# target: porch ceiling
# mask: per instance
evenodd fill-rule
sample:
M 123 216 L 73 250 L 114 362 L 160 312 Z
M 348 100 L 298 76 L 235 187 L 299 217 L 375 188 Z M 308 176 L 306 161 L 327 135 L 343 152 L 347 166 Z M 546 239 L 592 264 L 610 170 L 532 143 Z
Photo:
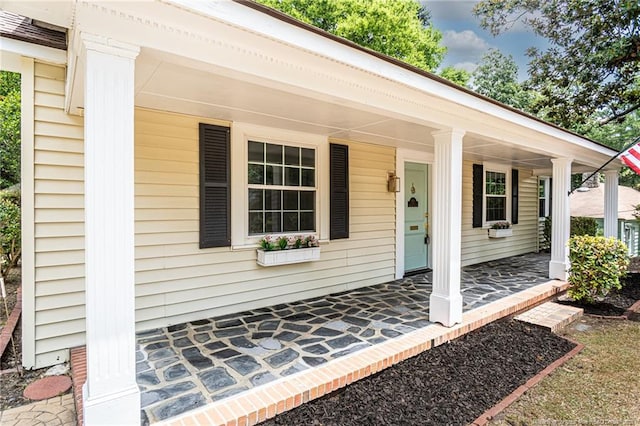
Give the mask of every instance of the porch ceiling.
M 277 87 L 257 81 L 250 76 L 237 74 L 202 63 L 171 56 L 149 49 L 143 49 L 136 62 L 136 106 L 238 122 L 243 122 L 323 135 L 333 138 L 353 140 L 429 152 L 433 152 L 433 138 L 430 134 L 439 128 L 426 120 L 420 124 L 412 118 L 391 117 L 381 112 L 376 112 L 347 105 L 338 99 L 324 96 L 309 89 L 304 93 L 293 88 Z M 464 159 L 512 164 L 516 167 L 532 169 L 548 169 L 551 157 L 534 149 L 526 150 L 496 139 L 492 140 L 468 132 L 464 140 Z

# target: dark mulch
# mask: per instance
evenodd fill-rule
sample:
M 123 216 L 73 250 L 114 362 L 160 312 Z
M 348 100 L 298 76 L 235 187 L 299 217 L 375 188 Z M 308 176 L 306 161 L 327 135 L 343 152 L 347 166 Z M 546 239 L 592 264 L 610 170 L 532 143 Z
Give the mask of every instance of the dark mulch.
M 633 273 L 624 278 L 624 284 L 621 290 L 615 290 L 601 300 L 593 304 L 579 302 L 568 300 L 558 302 L 560 303 L 583 308 L 585 313 L 593 315 L 614 316 L 620 316 L 624 314 L 629 307 L 633 305 L 636 301 L 640 300 L 640 273 Z
M 575 345 L 545 330 L 512 320 L 502 320 L 488 325 L 451 342 L 432 349 L 385 370 L 371 377 L 356 382 L 337 392 L 306 404 L 267 421 L 264 425 L 341 425 L 462 425 L 470 423 L 548 365 L 573 349 Z

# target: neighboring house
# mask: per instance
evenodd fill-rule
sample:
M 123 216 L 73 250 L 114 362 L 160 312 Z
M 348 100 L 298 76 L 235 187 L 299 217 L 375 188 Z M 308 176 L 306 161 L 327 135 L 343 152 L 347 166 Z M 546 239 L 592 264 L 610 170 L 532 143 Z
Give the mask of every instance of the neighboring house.
M 639 240 L 640 234 L 640 225 L 634 216 L 635 206 L 640 205 L 640 192 L 632 188 L 624 186 L 618 186 L 618 220 L 616 237 L 624 242 L 628 246 L 630 256 L 637 256 L 640 252 Z M 604 226 L 604 207 L 605 195 L 603 186 L 596 181 L 594 185 L 580 187 L 570 195 L 571 212 L 571 216 L 578 216 L 595 218 L 601 230 Z
M 1 68 L 22 74 L 23 330 L 23 365 L 29 369 L 67 361 L 70 347 L 87 344 L 87 378 L 84 408 L 86 422 L 107 418 L 124 423 L 137 420 L 140 399 L 135 379 L 134 332 L 389 281 L 410 271 L 433 267 L 430 319 L 448 326 L 461 321 L 460 266 L 536 251 L 538 240 L 538 176 L 553 176 L 553 237 L 549 277 L 565 279 L 568 265 L 566 243 L 569 233 L 569 183 L 571 173 L 595 170 L 615 151 L 391 58 L 372 52 L 254 3 L 166 0 L 149 2 L 1 2 Z M 281 232 L 317 234 L 322 252 L 318 261 L 272 267 L 256 264 L 256 244 L 261 235 Z M 492 222 L 512 221 L 512 236 L 494 239 L 487 235 Z M 616 169 L 605 172 L 607 195 L 614 197 L 618 187 Z M 615 232 L 616 208 L 607 208 L 605 217 L 607 232 Z

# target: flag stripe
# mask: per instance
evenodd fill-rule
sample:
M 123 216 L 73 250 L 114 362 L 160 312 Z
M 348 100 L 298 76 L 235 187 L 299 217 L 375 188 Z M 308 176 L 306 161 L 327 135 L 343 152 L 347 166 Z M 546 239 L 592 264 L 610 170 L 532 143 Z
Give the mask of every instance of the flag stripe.
M 640 174 L 640 152 L 637 145 L 634 145 L 622 154 L 621 157 L 622 162 L 632 169 L 636 174 Z

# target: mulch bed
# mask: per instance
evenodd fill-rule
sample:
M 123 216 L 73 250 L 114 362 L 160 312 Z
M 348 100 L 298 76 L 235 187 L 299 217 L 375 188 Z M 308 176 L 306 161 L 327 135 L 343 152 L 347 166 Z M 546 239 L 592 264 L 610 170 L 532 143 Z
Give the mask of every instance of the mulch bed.
M 439 346 L 398 364 L 375 375 L 352 384 L 332 394 L 308 403 L 265 422 L 264 425 L 292 425 L 297 424 L 330 426 L 363 425 L 405 425 L 409 424 L 432 425 L 464 425 L 473 421 L 547 366 L 573 349 L 575 344 L 559 337 L 544 329 L 511 320 L 501 320 L 483 327 L 449 343 Z
M 622 316 L 636 301 L 640 300 L 640 273 L 633 273 L 624 278 L 625 283 L 622 289 L 613 291 L 600 301 L 593 304 L 582 303 L 570 300 L 558 301 L 562 304 L 583 308 L 585 314 L 604 316 Z

